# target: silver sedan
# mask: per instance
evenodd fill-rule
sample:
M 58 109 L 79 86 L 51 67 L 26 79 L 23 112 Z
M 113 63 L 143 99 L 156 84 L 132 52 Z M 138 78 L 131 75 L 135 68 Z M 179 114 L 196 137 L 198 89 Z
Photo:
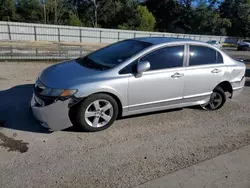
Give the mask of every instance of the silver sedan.
M 56 64 L 44 70 L 38 77 L 34 87 L 34 92 L 31 103 L 31 108 L 36 119 L 40 121 L 42 125 L 53 130 L 61 130 L 74 125 L 85 131 L 99 131 L 108 128 L 119 117 L 155 111 L 199 105 L 206 110 L 216 110 L 221 108 L 228 98 L 235 98 L 242 90 L 245 83 L 245 73 L 246 65 L 231 58 L 219 49 L 209 44 L 197 41 L 187 39 L 165 38 L 136 38 L 122 41 L 108 46 L 83 57 L 77 59 Z

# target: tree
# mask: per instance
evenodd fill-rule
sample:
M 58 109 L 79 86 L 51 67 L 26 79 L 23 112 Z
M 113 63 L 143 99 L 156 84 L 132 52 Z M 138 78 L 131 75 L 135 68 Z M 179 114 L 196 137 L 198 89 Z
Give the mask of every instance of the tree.
M 16 8 L 18 16 L 20 21 L 25 22 L 40 23 L 43 19 L 43 10 L 41 2 L 38 0 L 18 0 L 17 3 L 17 8 Z
M 105 1 L 100 1 L 99 22 L 100 26 L 106 28 L 117 28 L 118 26 L 119 25 L 129 20 L 134 16 L 134 12 L 136 9 L 137 3 L 136 3 L 132 0 L 103 0 Z
M 83 22 L 85 26 L 96 27 L 112 28 L 116 28 L 121 24 L 131 19 L 134 15 L 134 13 L 138 4 L 135 0 L 94 0 L 96 1 L 90 0 L 75 0 L 76 5 L 77 3 L 79 17 L 82 22 Z
M 161 31 L 175 32 L 180 33 L 207 34 L 225 35 L 227 33 L 227 29 L 231 27 L 231 23 L 230 19 L 221 16 L 218 10 L 218 6 L 221 0 L 146 0 L 145 4 L 153 14 L 156 19 L 156 28 Z
M 3 21 L 15 21 L 16 17 L 15 11 L 16 11 L 14 0 L 0 0 L 0 20 Z
M 177 0 L 183 5 L 185 6 L 183 7 L 190 8 L 191 6 L 196 0 Z
M 100 0 L 76 0 L 75 2 L 77 5 L 78 11 L 77 9 L 80 18 L 84 24 L 84 25 L 88 26 L 97 27 L 98 25 L 98 13 Z
M 153 30 L 168 32 L 201 34 L 218 35 L 224 35 L 228 34 L 234 36 L 250 37 L 250 0 L 46 0 L 46 22 L 50 24 L 62 24 L 78 26 L 130 29 L 148 31 L 155 31 Z M 43 23 L 44 19 L 43 10 L 40 0 L 0 0 L 0 20 L 18 21 L 38 23 Z
M 98 25 L 98 16 L 97 18 L 98 15 L 97 10 L 98 12 L 99 4 L 98 5 L 97 0 L 91 0 L 91 1 L 93 5 L 94 17 L 92 17 L 92 19 L 93 27 L 97 27 Z
M 200 3 L 193 11 L 194 16 L 192 20 L 191 25 L 193 33 L 200 34 L 219 35 L 226 35 L 227 33 L 227 29 L 231 27 L 231 22 L 230 20 L 226 18 L 222 18 L 218 11 L 210 6 L 207 6 L 206 2 L 202 1 Z
M 154 31 L 155 24 L 156 22 L 154 17 L 152 13 L 148 11 L 147 7 L 143 6 L 140 6 L 140 4 L 137 8 L 137 13 L 136 18 L 138 25 L 137 29 L 143 31 Z
M 79 18 L 74 14 L 70 14 L 68 20 L 68 25 L 75 26 L 81 26 L 82 24 Z
M 175 0 L 147 0 L 142 4 L 145 5 L 146 5 L 148 9 L 154 16 L 156 20 L 156 26 L 157 30 L 161 31 L 178 32 L 184 32 L 179 23 L 181 18 L 182 10 L 182 5 L 181 5 Z
M 75 6 L 74 1 L 68 0 L 47 0 L 46 3 L 47 22 L 47 23 L 52 24 L 68 24 L 69 19 L 78 19 L 77 9 Z M 76 18 L 73 18 L 74 17 Z
M 250 1 L 248 0 L 225 0 L 221 3 L 220 8 L 220 12 L 223 17 L 230 19 L 232 23 L 232 27 L 228 30 L 229 35 L 235 36 L 239 36 L 246 37 L 246 36 L 250 37 Z
M 118 28 L 123 29 L 130 29 L 144 31 L 153 31 L 156 23 L 155 19 L 152 13 L 148 11 L 147 7 L 139 5 L 138 5 L 136 9 L 134 17 L 129 20 L 126 22 L 118 26 Z

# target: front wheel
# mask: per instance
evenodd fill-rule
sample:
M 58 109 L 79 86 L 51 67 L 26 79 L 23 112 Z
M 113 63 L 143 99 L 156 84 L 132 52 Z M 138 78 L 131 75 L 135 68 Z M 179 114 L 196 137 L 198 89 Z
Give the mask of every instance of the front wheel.
M 212 94 L 211 95 L 209 102 L 210 103 L 201 106 L 203 109 L 212 111 L 220 109 L 225 103 L 226 101 L 226 97 L 225 93 L 221 87 L 217 86 L 214 90 Z
M 75 119 L 78 126 L 81 130 L 92 132 L 100 131 L 105 129 L 112 125 L 113 123 L 116 119 L 118 115 L 118 107 L 117 103 L 114 98 L 109 95 L 105 94 L 95 94 L 87 98 L 81 103 L 76 111 L 76 119 Z

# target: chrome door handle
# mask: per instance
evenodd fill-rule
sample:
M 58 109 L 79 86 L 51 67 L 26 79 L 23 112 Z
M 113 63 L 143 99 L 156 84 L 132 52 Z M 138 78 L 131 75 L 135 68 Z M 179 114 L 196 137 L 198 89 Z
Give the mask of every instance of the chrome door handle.
M 215 73 L 219 73 L 223 71 L 219 69 L 215 69 L 210 72 Z
M 174 74 L 170 77 L 175 78 L 180 78 L 184 76 L 184 74 L 181 74 L 177 72 L 177 73 Z

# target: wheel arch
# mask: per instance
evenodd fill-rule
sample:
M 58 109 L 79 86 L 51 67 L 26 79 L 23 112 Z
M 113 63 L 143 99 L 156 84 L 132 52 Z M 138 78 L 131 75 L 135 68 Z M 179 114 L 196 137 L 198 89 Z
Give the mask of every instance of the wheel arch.
M 102 91 L 98 92 L 92 93 L 86 96 L 81 97 L 80 100 L 78 100 L 76 104 L 71 107 L 75 108 L 73 107 L 76 106 L 86 99 L 87 98 L 93 95 L 98 94 L 105 94 L 110 96 L 117 102 L 118 108 L 118 117 L 121 117 L 123 112 L 123 108 L 121 100 L 116 94 L 109 92 L 105 91 Z
M 230 93 L 230 99 L 232 97 L 233 93 L 233 89 L 231 83 L 228 81 L 224 81 L 222 82 L 215 87 L 217 87 L 218 86 L 222 88 L 224 92 L 226 92 Z
M 123 109 L 122 104 L 120 98 L 116 95 L 112 93 L 108 92 L 99 92 L 94 94 L 100 94 L 100 93 L 109 95 L 114 98 L 117 103 L 118 107 L 118 117 L 121 117 L 123 112 Z

